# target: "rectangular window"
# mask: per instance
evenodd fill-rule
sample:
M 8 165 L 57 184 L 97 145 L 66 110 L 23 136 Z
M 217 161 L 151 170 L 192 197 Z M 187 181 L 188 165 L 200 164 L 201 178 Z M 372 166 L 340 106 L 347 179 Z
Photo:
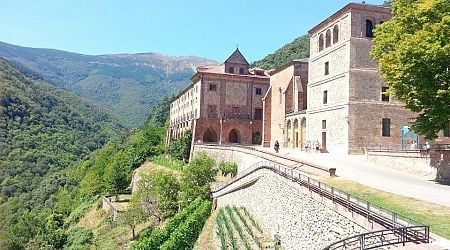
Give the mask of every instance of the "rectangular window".
M 260 108 L 255 108 L 254 113 L 254 120 L 262 120 L 262 113 L 263 115 L 262 111 L 264 111 Z
M 233 114 L 239 114 L 240 112 L 240 107 L 232 107 L 232 110 Z
M 389 118 L 382 118 L 382 136 L 386 137 L 390 137 L 390 129 L 391 119 Z
M 209 84 L 209 91 L 216 91 L 217 89 L 217 88 L 216 84 Z
M 386 91 L 390 88 L 388 87 L 383 86 L 381 92 L 382 92 L 381 95 L 381 100 L 385 102 L 389 102 L 389 94 L 386 93 Z
M 325 75 L 329 75 L 329 62 L 325 62 L 325 72 L 324 70 Z
M 323 104 L 327 104 L 327 91 L 323 91 Z
M 208 105 L 207 108 L 207 117 L 212 118 L 217 117 L 217 107 L 214 105 Z
M 229 73 L 234 73 L 234 67 L 229 67 L 228 70 Z
M 326 129 L 326 120 L 322 120 L 322 129 Z
M 260 88 L 256 88 L 256 95 L 262 95 L 262 89 Z
M 445 138 L 446 137 L 450 137 L 450 124 L 448 125 L 447 126 L 444 130 L 443 133 Z
M 244 68 L 240 67 L 239 70 L 239 74 L 244 74 Z
M 214 105 L 208 105 L 207 108 L 208 112 L 215 112 L 216 110 L 216 106 Z

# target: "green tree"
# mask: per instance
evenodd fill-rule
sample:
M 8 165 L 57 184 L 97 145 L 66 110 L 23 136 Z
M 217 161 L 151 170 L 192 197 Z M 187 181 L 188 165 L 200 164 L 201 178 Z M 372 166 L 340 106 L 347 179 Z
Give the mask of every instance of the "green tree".
M 169 148 L 169 152 L 171 156 L 179 160 L 187 161 L 189 159 L 190 155 L 191 146 L 192 140 L 192 132 L 189 130 L 181 137 L 171 142 Z
M 419 114 L 413 125 L 414 129 L 428 138 L 436 138 L 438 132 L 449 125 L 450 110 L 450 6 L 448 0 L 396 0 L 391 3 L 393 10 L 393 16 L 391 20 L 377 26 L 371 55 L 379 62 L 379 70 L 386 83 L 390 88 L 389 92 L 404 102 L 407 108 Z
M 198 197 L 206 200 L 210 198 L 210 183 L 215 180 L 215 176 L 217 171 L 214 168 L 215 164 L 215 160 L 204 153 L 201 153 L 192 159 L 192 160 L 185 169 L 184 174 L 181 180 L 181 190 L 179 199 L 181 207 L 184 207 Z
M 131 204 L 126 211 L 120 214 L 118 218 L 119 223 L 130 227 L 132 231 L 132 239 L 135 239 L 135 229 L 138 224 L 143 223 L 148 220 L 149 217 L 142 209 L 139 204 Z
M 27 211 L 27 212 L 23 213 L 17 222 L 8 227 L 5 231 L 3 235 L 4 239 L 2 239 L 3 243 L 6 247 L 6 249 L 23 249 L 27 242 L 40 232 L 40 228 L 44 228 L 43 222 L 46 218 L 39 217 L 32 213 Z
M 116 195 L 116 199 L 117 201 L 119 192 L 125 190 L 129 186 L 130 176 L 131 175 L 130 160 L 128 156 L 124 152 L 120 152 L 115 155 L 114 159 L 111 164 L 107 166 L 105 170 L 105 174 L 104 178 L 107 184 L 109 190 L 114 192 Z
M 134 202 L 139 204 L 145 208 L 146 212 L 156 217 L 160 220 L 174 215 L 178 210 L 178 194 L 180 190 L 180 185 L 177 179 L 174 175 L 161 171 L 157 171 L 143 177 L 139 182 L 139 188 L 134 198 Z

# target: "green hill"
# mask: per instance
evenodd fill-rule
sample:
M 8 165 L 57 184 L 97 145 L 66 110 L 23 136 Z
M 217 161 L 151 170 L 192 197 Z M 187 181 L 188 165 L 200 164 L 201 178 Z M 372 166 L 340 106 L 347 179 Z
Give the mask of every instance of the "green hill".
M 89 153 L 105 144 L 112 137 L 125 129 L 116 121 L 118 120 L 104 110 L 73 94 L 46 83 L 28 79 L 9 65 L 6 61 L 0 60 L 0 197 L 6 199 L 34 189 L 39 183 L 39 179 L 47 174 L 61 170 L 81 159 Z
M 262 59 L 252 63 L 252 66 L 262 68 L 267 70 L 276 68 L 285 64 L 295 59 L 300 59 L 309 57 L 309 39 L 308 35 L 304 35 L 297 38 L 293 41 L 285 45 L 273 53 L 268 55 Z
M 122 124 L 130 128 L 137 127 L 145 122 L 149 110 L 161 97 L 175 94 L 188 85 L 196 67 L 201 65 L 217 63 L 211 60 L 194 56 L 178 57 L 168 56 L 156 53 L 101 55 L 95 56 L 85 55 L 50 49 L 27 48 L 0 42 L 0 57 L 5 59 L 27 76 L 47 82 L 70 91 L 110 110 L 119 118 Z

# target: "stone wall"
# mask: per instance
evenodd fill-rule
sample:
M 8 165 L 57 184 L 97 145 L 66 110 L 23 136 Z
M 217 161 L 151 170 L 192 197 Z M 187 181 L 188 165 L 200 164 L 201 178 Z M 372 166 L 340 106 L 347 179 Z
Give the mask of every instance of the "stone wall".
M 450 150 L 432 150 L 430 153 L 431 160 L 430 161 L 431 166 L 435 167 L 437 171 L 436 176 L 436 181 L 447 184 L 450 184 Z
M 192 157 L 202 152 L 203 152 L 219 161 L 231 161 L 238 164 L 238 173 L 250 167 L 258 162 L 265 161 L 281 164 L 285 166 L 292 167 L 304 173 L 312 174 L 318 176 L 334 176 L 336 169 L 332 168 L 328 169 L 306 161 L 302 161 L 290 157 L 249 148 L 229 146 L 206 145 L 197 144 L 193 146 Z
M 292 99 L 292 89 L 290 94 L 286 92 L 290 82 L 294 75 L 294 65 L 290 65 L 284 69 L 271 75 L 270 80 L 272 90 L 271 91 L 272 96 L 270 100 L 271 102 L 270 106 L 271 110 L 271 125 L 270 146 L 274 145 L 275 141 L 279 141 L 280 145 L 286 145 L 285 126 L 285 122 L 286 106 L 292 107 Z M 290 105 L 286 105 L 286 96 L 289 96 Z
M 326 246 L 341 239 L 360 233 L 367 232 L 367 230 L 357 224 L 350 219 L 341 215 L 302 191 L 302 189 L 268 170 L 259 170 L 257 174 L 253 174 L 248 178 L 253 178 L 254 182 L 250 182 L 246 188 L 226 194 L 217 198 L 217 206 L 221 207 L 229 205 L 246 207 L 250 212 L 265 228 L 272 235 L 278 234 L 280 236 L 283 249 L 321 249 Z
M 381 166 L 397 170 L 411 174 L 424 177 L 431 180 L 435 179 L 436 175 L 436 168 L 430 165 L 430 158 L 424 156 L 419 152 L 413 152 L 415 151 L 407 152 L 373 152 L 369 151 L 367 154 L 367 160 Z

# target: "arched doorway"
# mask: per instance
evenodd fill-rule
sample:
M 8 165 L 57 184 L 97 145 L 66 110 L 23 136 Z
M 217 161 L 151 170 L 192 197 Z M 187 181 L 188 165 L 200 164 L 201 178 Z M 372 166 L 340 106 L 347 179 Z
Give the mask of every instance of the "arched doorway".
M 306 144 L 306 118 L 302 118 L 301 121 L 301 148 L 304 148 Z
M 229 133 L 229 142 L 232 143 L 240 143 L 240 136 L 237 130 L 236 129 L 232 129 Z
M 299 135 L 298 126 L 299 124 L 298 119 L 296 119 L 294 120 L 293 139 L 293 147 L 296 148 L 298 147 L 298 139 Z
M 203 138 L 203 142 L 217 142 L 217 135 L 215 131 L 211 128 L 208 128 L 204 133 Z
M 292 142 L 291 133 L 292 135 L 291 121 L 289 120 L 287 120 L 286 127 L 286 131 L 287 129 L 286 134 L 287 136 L 286 141 L 286 145 L 283 146 L 290 146 Z
M 252 133 L 252 144 L 261 144 L 261 133 L 259 131 L 255 131 L 257 132 Z

